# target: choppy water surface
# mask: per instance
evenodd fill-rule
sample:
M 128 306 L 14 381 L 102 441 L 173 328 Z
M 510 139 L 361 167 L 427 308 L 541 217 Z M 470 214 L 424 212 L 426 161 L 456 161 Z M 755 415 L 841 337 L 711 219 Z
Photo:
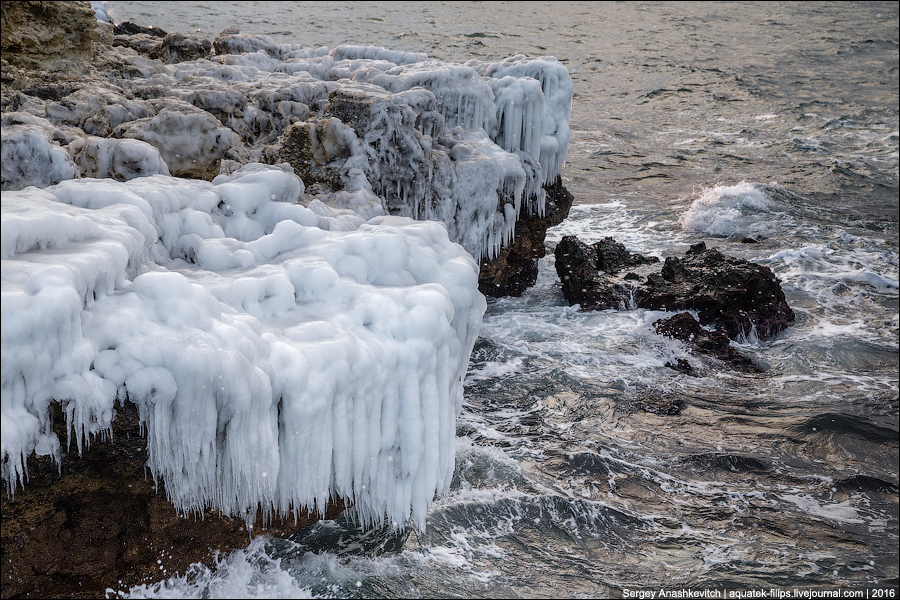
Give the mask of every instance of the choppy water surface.
M 549 248 L 568 233 L 590 242 L 610 235 L 634 251 L 666 257 L 702 240 L 713 248 L 767 265 L 778 275 L 798 320 L 774 341 L 748 340 L 739 347 L 766 369 L 759 375 L 740 374 L 654 333 L 652 323 L 667 313 L 647 311 L 583 313 L 564 305 L 551 254 L 541 262 L 538 284 L 521 298 L 491 300 L 467 379 L 467 402 L 458 424 L 457 467 L 452 493 L 435 504 L 425 532 L 358 531 L 349 522 L 324 522 L 286 542 L 258 540 L 219 565 L 131 591 L 135 597 L 280 597 L 309 595 L 347 597 L 596 597 L 642 588 L 897 588 L 898 576 L 898 6 L 894 3 L 627 3 L 195 3 L 115 2 L 115 19 L 213 35 L 227 26 L 313 47 L 354 43 L 421 52 L 442 60 L 497 59 L 519 54 L 556 56 L 568 66 L 575 84 L 571 148 L 563 179 L 577 199 L 569 219 L 548 234 Z M 645 409 L 659 400 L 684 406 L 678 415 L 658 415 Z M 686 357 L 701 374 L 690 378 L 664 366 Z M 737 243 L 746 235 L 762 240 L 757 244 Z

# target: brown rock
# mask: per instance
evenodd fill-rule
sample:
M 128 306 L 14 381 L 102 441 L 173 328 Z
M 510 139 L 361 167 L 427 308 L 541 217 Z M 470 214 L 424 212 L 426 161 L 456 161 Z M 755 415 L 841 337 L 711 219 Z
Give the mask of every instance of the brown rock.
M 85 61 L 91 57 L 93 42 L 103 37 L 94 12 L 87 1 L 76 2 L 72 1 L 49 2 L 8 0 L 0 3 L 0 46 L 4 60 L 19 67 L 54 71 L 66 69 L 73 61 Z
M 128 402 L 113 423 L 112 439 L 95 439 L 81 457 L 65 453 L 58 467 L 47 457 L 28 459 L 28 482 L 11 497 L 4 493 L 0 503 L 2 514 L 2 598 L 27 597 L 89 598 L 104 597 L 105 588 L 121 589 L 184 572 L 194 562 L 212 563 L 213 554 L 247 546 L 251 538 L 243 522 L 207 508 L 202 515 L 179 516 L 167 499 L 162 482 L 155 483 L 145 467 L 147 459 L 146 440 L 141 434 L 136 406 Z M 274 522 L 266 531 L 283 537 L 319 519 L 308 513 L 295 523 L 292 518 Z M 332 519 L 344 508 L 339 501 L 326 508 L 325 517 Z M 55 411 L 56 433 L 65 439 L 62 411 Z
M 515 226 L 514 240 L 510 245 L 503 247 L 498 255 L 492 260 L 482 259 L 479 280 L 479 289 L 484 295 L 493 297 L 512 296 L 519 296 L 536 282 L 538 271 L 538 260 L 546 255 L 545 240 L 547 229 L 559 224 L 567 217 L 575 197 L 562 184 L 560 177 L 553 184 L 543 186 L 546 193 L 545 208 L 543 216 L 532 214 L 522 214 Z

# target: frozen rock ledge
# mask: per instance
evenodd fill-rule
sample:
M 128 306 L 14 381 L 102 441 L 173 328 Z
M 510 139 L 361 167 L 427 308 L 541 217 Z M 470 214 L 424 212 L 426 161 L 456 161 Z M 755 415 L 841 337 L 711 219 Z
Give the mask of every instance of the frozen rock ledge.
M 125 399 L 136 404 L 148 438 L 149 466 L 182 514 L 212 508 L 253 521 L 260 509 L 265 519 L 313 506 L 322 510 L 331 495 L 347 499 L 361 522 L 388 520 L 402 528 L 411 516 L 421 528 L 432 497 L 448 488 L 454 465 L 455 416 L 461 408 L 463 377 L 485 307 L 474 258 L 449 239 L 442 224 L 389 216 L 368 219 L 313 201 L 304 206 L 304 185 L 296 175 L 271 166 L 252 164 L 210 183 L 156 175 L 120 182 L 110 179 L 70 180 L 51 187 L 2 193 L 3 325 L 2 473 L 10 494 L 26 481 L 25 460 L 31 453 L 59 457 L 62 443 L 83 449 L 96 434 L 111 434 L 111 424 Z M 60 404 L 70 439 L 63 442 L 53 433 L 49 404 Z
M 113 435 L 113 422 L 132 404 L 147 438 L 148 466 L 182 515 L 216 509 L 252 523 L 296 514 L 306 507 L 321 513 L 331 498 L 345 499 L 360 522 L 423 526 L 430 502 L 449 487 L 454 464 L 455 418 L 461 407 L 463 378 L 486 304 L 478 286 L 479 262 L 502 258 L 522 221 L 567 211 L 559 180 L 568 147 L 572 82 L 565 67 L 552 57 L 514 57 L 498 62 L 442 63 L 426 56 L 361 46 L 311 49 L 227 30 L 212 44 L 186 36 L 92 21 L 87 3 L 4 3 L 2 87 L 2 475 L 10 497 L 28 483 L 28 457 L 55 460 Z M 61 50 L 48 53 L 32 41 L 52 37 Z M 523 253 L 531 257 L 544 253 L 542 239 Z

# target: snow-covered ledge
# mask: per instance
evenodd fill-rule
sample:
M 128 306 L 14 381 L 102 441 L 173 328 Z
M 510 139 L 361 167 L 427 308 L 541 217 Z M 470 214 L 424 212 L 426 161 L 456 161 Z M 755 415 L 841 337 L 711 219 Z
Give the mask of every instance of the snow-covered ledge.
M 423 524 L 432 498 L 448 489 L 454 465 L 455 418 L 461 408 L 463 378 L 486 304 L 478 289 L 479 259 L 494 257 L 512 240 L 517 219 L 544 215 L 547 186 L 558 182 L 568 146 L 572 83 L 564 66 L 552 58 L 515 57 L 495 63 L 448 64 L 419 55 L 357 45 L 315 50 L 227 30 L 215 40 L 216 55 L 184 58 L 209 46 L 180 37 L 144 35 L 132 44 L 161 59 L 152 61 L 129 47 L 94 46 L 105 66 L 67 78 L 65 70 L 37 91 L 4 95 L 2 226 L 2 475 L 10 495 L 27 482 L 28 456 L 59 458 L 70 445 L 81 451 L 97 435 L 111 435 L 113 422 L 126 400 L 138 406 L 153 475 L 182 514 L 213 508 L 246 520 L 290 516 L 306 507 L 322 512 L 331 497 L 345 498 L 362 523 Z M 61 440 L 53 429 L 51 404 L 62 406 L 69 439 Z

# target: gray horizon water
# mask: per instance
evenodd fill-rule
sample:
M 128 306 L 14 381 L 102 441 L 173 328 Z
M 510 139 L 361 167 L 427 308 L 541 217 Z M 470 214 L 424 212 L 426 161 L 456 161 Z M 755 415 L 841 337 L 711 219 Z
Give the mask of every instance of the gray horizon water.
M 740 374 L 655 334 L 651 324 L 667 314 L 647 311 L 580 313 L 562 300 L 551 251 L 541 262 L 538 284 L 521 297 L 491 300 L 467 379 L 466 402 L 457 429 L 457 468 L 451 493 L 435 502 L 425 532 L 360 531 L 344 521 L 325 522 L 289 540 L 256 542 L 207 569 L 129 591 L 132 597 L 287 597 L 305 594 L 335 597 L 603 597 L 640 589 L 896 588 L 898 584 L 898 330 L 898 7 L 896 3 L 329 3 L 111 2 L 113 18 L 212 37 L 227 27 L 313 48 L 351 43 L 415 52 L 449 62 L 501 59 L 518 54 L 555 56 L 568 66 L 575 88 L 571 119 L 572 141 L 562 180 L 577 200 L 569 219 L 548 233 L 549 248 L 569 233 L 591 242 L 610 235 L 635 252 L 665 257 L 698 242 L 770 267 L 780 279 L 798 320 L 774 341 L 745 340 L 738 346 L 766 369 L 759 375 Z M 679 399 L 685 407 L 678 415 L 656 415 L 641 408 L 657 398 Z M 675 358 L 688 358 L 702 376 L 687 377 L 664 366 Z M 738 244 L 745 234 L 759 238 L 759 244 Z

